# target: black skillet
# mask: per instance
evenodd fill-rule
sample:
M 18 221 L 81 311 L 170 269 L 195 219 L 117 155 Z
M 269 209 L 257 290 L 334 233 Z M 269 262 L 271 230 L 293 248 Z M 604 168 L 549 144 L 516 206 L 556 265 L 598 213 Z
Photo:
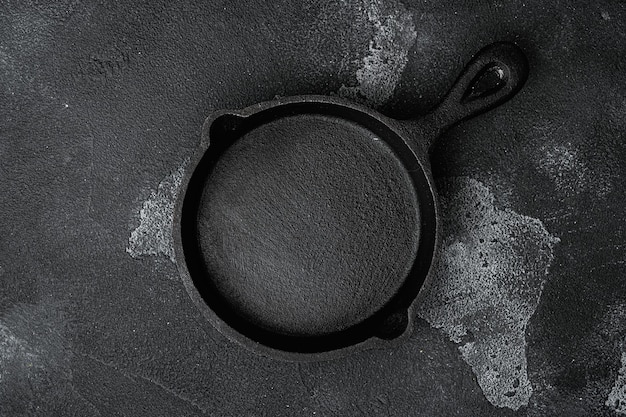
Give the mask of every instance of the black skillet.
M 221 333 L 255 351 L 285 360 L 323 360 L 359 350 L 385 346 L 407 337 L 412 330 L 413 310 L 428 288 L 439 242 L 437 199 L 427 154 L 435 139 L 454 124 L 492 108 L 515 95 L 527 77 L 527 62 L 522 52 L 511 43 L 496 43 L 481 50 L 471 61 L 437 109 L 420 119 L 404 121 L 391 119 L 365 107 L 336 97 L 298 96 L 258 104 L 239 111 L 219 111 L 208 118 L 203 127 L 202 142 L 186 171 L 176 208 L 173 227 L 176 261 L 188 293 L 206 317 Z

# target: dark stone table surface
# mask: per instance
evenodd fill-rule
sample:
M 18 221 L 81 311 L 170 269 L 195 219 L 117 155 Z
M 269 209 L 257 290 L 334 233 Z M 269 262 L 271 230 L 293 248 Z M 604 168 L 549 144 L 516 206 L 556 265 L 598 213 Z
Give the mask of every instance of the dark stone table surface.
M 504 2 L 406 0 L 137 2 L 4 0 L 0 9 L 0 416 L 598 416 L 626 414 L 626 273 L 625 269 L 626 89 L 626 4 L 620 1 L 574 2 L 527 0 Z M 433 292 L 420 308 L 411 340 L 395 349 L 375 350 L 330 362 L 286 363 L 255 355 L 224 338 L 206 322 L 188 297 L 172 260 L 171 215 L 183 168 L 199 141 L 202 122 L 212 110 L 241 107 L 280 96 L 314 93 L 345 96 L 398 118 L 417 116 L 437 104 L 474 52 L 499 39 L 516 42 L 528 56 L 531 73 L 523 90 L 511 101 L 446 133 L 434 150 L 431 161 L 442 199 L 444 240 Z

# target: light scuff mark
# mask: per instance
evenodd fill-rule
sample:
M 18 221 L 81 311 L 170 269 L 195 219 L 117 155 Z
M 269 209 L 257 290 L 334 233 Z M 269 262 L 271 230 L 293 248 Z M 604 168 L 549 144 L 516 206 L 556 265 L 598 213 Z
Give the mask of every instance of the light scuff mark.
M 616 339 L 620 340 L 616 346 L 621 352 L 620 361 L 621 359 L 620 367 L 606 398 L 604 405 L 619 415 L 626 415 L 626 338 L 624 335 L 626 327 L 626 303 L 622 300 L 620 300 L 609 306 L 608 310 L 598 329 L 604 340 Z
M 571 196 L 580 194 L 584 192 L 593 192 L 599 197 L 604 197 L 611 191 L 612 185 L 608 174 L 591 168 L 592 164 L 588 163 L 580 154 L 580 151 L 569 142 L 555 144 L 547 144 L 541 147 L 541 157 L 538 161 L 539 170 L 547 174 L 554 183 L 558 192 L 567 196 Z
M 444 331 L 452 341 L 458 344 L 462 357 L 471 367 L 486 398 L 496 406 L 516 410 L 528 404 L 533 391 L 527 372 L 525 329 L 539 302 L 553 256 L 553 249 L 559 239 L 551 235 L 539 220 L 496 206 L 492 192 L 479 181 L 466 177 L 450 178 L 441 185 L 443 246 L 432 289 L 417 314 L 433 326 Z
M 592 124 L 570 126 L 564 123 L 559 123 L 552 120 L 540 120 L 534 127 L 540 144 L 532 154 L 532 159 L 537 171 L 546 176 L 552 183 L 557 196 L 564 198 L 577 198 L 582 194 L 588 194 L 603 199 L 615 190 L 615 184 L 619 178 L 620 156 L 615 151 L 614 147 L 595 141 L 594 137 L 596 132 L 591 130 Z M 616 129 L 626 126 L 623 121 L 626 107 L 626 102 L 612 101 L 607 104 L 606 117 Z
M 617 413 L 622 415 L 626 415 L 626 352 L 622 352 L 621 359 L 621 367 L 620 369 L 614 385 L 611 390 L 605 403 L 605 405 Z
M 41 15 L 54 20 L 60 21 L 64 21 L 68 20 L 81 5 L 82 1 L 80 0 L 57 0 L 53 2 L 45 0 L 30 0 L 30 2 Z
M 152 191 L 149 197 L 143 204 L 139 212 L 139 225 L 131 233 L 126 251 L 134 258 L 149 255 L 164 255 L 175 263 L 173 244 L 173 239 L 171 231 L 174 213 L 174 209 L 181 183 L 188 160 L 186 160 L 179 168 L 161 181 L 156 190 Z
M 56 304 L 45 302 L 37 305 L 27 304 L 19 304 L 12 307 L 0 318 L 0 416 L 24 416 L 61 414 L 66 415 L 100 416 L 99 410 L 79 393 L 73 384 L 72 364 L 73 352 L 69 349 L 65 335 L 66 317 Z
M 19 338 L 7 327 L 0 323 L 0 384 L 3 382 L 10 368 L 13 368 L 15 363 L 23 363 L 29 365 L 24 369 L 27 370 L 33 367 L 38 361 L 38 355 L 34 352 L 32 350 L 25 341 Z
M 364 0 L 358 10 L 366 14 L 368 23 L 370 24 L 373 35 L 369 43 L 369 54 L 363 58 L 361 65 L 356 74 L 358 85 L 354 86 L 348 86 L 342 85 L 338 92 L 340 96 L 368 104 L 373 107 L 379 107 L 385 104 L 392 96 L 408 61 L 408 53 L 417 37 L 412 14 L 400 3 L 396 1 Z

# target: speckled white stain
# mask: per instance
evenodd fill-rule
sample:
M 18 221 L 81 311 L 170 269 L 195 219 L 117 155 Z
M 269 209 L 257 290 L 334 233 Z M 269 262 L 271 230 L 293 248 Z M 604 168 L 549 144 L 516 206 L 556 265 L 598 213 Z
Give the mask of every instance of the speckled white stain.
M 621 356 L 621 367 L 612 390 L 611 390 L 605 403 L 610 409 L 614 410 L 617 414 L 626 415 L 626 352 L 623 352 Z
M 376 107 L 384 105 L 392 96 L 397 84 L 408 61 L 408 53 L 417 37 L 412 14 L 400 3 L 396 1 L 364 0 L 358 10 L 367 15 L 367 21 L 371 25 L 373 36 L 369 43 L 369 54 L 363 58 L 362 63 L 356 74 L 358 85 L 350 87 L 343 85 L 338 92 L 340 96 L 364 102 L 371 106 Z
M 535 127 L 543 143 L 537 150 L 533 158 L 538 172 L 544 174 L 553 182 L 556 193 L 562 198 L 576 198 L 582 194 L 590 194 L 602 199 L 614 190 L 620 166 L 620 159 L 610 148 L 602 147 L 593 149 L 584 144 L 589 140 L 590 133 L 583 130 L 575 130 L 571 127 L 555 126 L 550 122 L 545 122 Z M 619 118 L 624 119 L 622 105 L 616 104 L 608 106 L 606 117 L 619 126 L 626 126 Z M 562 139 L 564 137 L 571 137 L 571 141 Z
M 134 258 L 147 255 L 164 255 L 175 263 L 173 244 L 173 239 L 171 232 L 175 205 L 185 168 L 188 163 L 187 159 L 176 171 L 164 178 L 143 204 L 139 214 L 139 225 L 131 233 L 126 251 Z
M 463 358 L 471 367 L 487 399 L 496 406 L 516 410 L 528 404 L 533 390 L 527 374 L 526 345 L 525 333 L 529 321 L 539 302 L 549 267 L 553 259 L 553 247 L 559 240 L 548 232 L 539 220 L 519 214 L 509 209 L 501 209 L 495 206 L 494 197 L 490 189 L 478 181 L 467 177 L 448 179 L 441 187 L 442 209 L 443 246 L 432 289 L 417 313 L 434 327 L 442 329 L 452 341 L 459 344 L 459 350 Z
M 543 155 L 538 161 L 538 169 L 548 175 L 556 186 L 558 192 L 567 196 L 571 196 L 579 194 L 583 192 L 594 192 L 601 198 L 610 192 L 610 188 L 607 181 L 601 173 L 593 172 L 588 163 L 579 155 L 579 151 L 570 143 L 561 143 L 557 144 L 545 145 L 540 149 Z

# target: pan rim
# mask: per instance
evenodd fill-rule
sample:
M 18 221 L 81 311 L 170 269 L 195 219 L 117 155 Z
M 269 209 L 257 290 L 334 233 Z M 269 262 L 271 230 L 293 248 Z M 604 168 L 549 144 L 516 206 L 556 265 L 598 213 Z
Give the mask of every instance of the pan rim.
M 414 307 L 428 290 L 439 244 L 439 229 L 437 197 L 427 157 L 419 145 L 409 139 L 409 134 L 397 120 L 391 119 L 365 107 L 336 97 L 314 96 L 296 96 L 257 104 L 238 111 L 217 111 L 208 117 L 203 128 L 203 139 L 195 152 L 184 174 L 174 213 L 173 230 L 175 259 L 186 290 L 196 305 L 215 328 L 231 339 L 256 352 L 284 360 L 323 360 L 345 355 L 353 351 L 386 346 L 407 338 L 412 331 Z M 403 159 L 398 157 L 409 174 L 416 195 L 421 224 L 420 228 L 428 233 L 420 233 L 418 246 L 410 272 L 404 277 L 399 291 L 403 290 L 407 281 L 416 279 L 415 274 L 416 264 L 421 263 L 419 271 L 422 280 L 411 296 L 402 300 L 402 311 L 406 313 L 408 319 L 404 332 L 391 340 L 378 337 L 375 331 L 357 338 L 345 338 L 349 343 L 329 343 L 326 339 L 338 336 L 333 334 L 308 338 L 299 337 L 292 343 L 284 344 L 285 336 L 274 334 L 280 341 L 276 343 L 268 343 L 236 327 L 228 319 L 218 314 L 197 288 L 193 274 L 189 271 L 183 235 L 182 219 L 185 212 L 185 200 L 194 174 L 211 151 L 210 139 L 211 127 L 221 116 L 233 116 L 247 120 L 266 111 L 282 108 L 287 110 L 304 105 L 323 105 L 332 110 L 346 109 L 380 126 L 396 137 L 410 153 L 410 158 L 416 168 L 409 170 Z M 293 345 L 303 344 L 307 346 L 306 350 L 291 349 L 286 346 Z M 378 314 L 377 311 L 367 318 L 364 323 L 380 323 L 369 320 Z M 380 137 L 385 142 L 395 153 L 396 148 L 390 144 L 386 137 Z M 417 190 L 416 179 L 422 182 Z M 425 245 L 424 236 L 430 240 Z M 343 119 L 347 118 L 332 114 Z

